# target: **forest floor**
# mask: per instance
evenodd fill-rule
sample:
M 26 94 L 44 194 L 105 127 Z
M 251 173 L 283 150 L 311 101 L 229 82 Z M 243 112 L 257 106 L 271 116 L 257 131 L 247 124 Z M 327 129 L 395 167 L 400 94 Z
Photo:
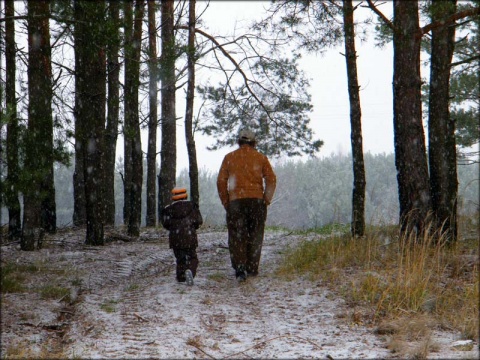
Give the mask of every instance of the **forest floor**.
M 221 359 L 260 358 L 372 359 L 381 358 L 414 358 L 421 341 L 405 343 L 402 351 L 393 352 L 389 346 L 389 334 L 379 335 L 376 326 L 351 321 L 358 309 L 351 309 L 342 298 L 319 283 L 300 276 L 288 281 L 275 276 L 275 271 L 288 247 L 292 247 L 307 237 L 279 231 L 266 232 L 259 276 L 238 284 L 230 266 L 226 232 L 204 229 L 199 232 L 198 254 L 200 263 L 193 287 L 175 281 L 175 258 L 168 246 L 167 233 L 160 229 L 145 229 L 135 241 L 111 233 L 106 246 L 96 247 L 84 245 L 85 231 L 69 229 L 46 237 L 43 249 L 33 252 L 20 252 L 18 244 L 6 244 L 1 247 L 1 268 L 23 272 L 21 292 L 2 293 L 1 310 L 1 358 L 32 358 L 111 359 L 156 358 L 162 359 L 199 358 Z M 479 358 L 478 343 L 460 341 L 457 333 L 438 330 L 430 335 L 428 359 L 475 359 Z

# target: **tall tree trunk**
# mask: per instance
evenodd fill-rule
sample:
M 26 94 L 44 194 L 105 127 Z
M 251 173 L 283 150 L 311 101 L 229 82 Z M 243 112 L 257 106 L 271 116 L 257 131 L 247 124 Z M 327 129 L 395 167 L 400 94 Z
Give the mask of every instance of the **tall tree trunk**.
M 1 142 L 0 143 L 0 174 L 3 173 L 4 153 L 3 146 Z M 0 224 L 1 224 L 3 220 L 2 215 L 3 201 L 2 197 L 0 195 Z M 0 193 L 4 193 L 4 182 L 0 176 Z M 0 231 L 0 243 L 3 243 L 3 231 Z M 4 116 L 2 111 L 0 111 L 0 121 L 3 121 Z M 0 126 L 0 137 L 4 136 L 3 135 L 3 127 Z M 2 98 L 3 94 L 3 90 L 0 86 L 0 99 Z M 2 65 L 2 62 L 0 58 L 0 65 Z M 0 26 L 1 28 L 1 23 Z
M 138 104 L 138 92 L 140 80 L 139 77 L 139 70 L 141 43 L 142 25 L 144 10 L 144 0 L 137 0 L 135 3 L 135 9 L 133 31 L 131 39 L 126 38 L 127 42 L 125 49 L 125 132 L 125 139 L 129 138 L 131 155 L 131 170 L 130 183 L 125 183 L 128 190 L 129 202 L 130 208 L 128 212 L 129 215 L 127 233 L 132 236 L 139 236 L 141 219 L 141 198 L 143 174 L 143 167 Z
M 161 92 L 161 164 L 159 178 L 159 214 L 163 207 L 171 203 L 171 190 L 175 186 L 176 174 L 176 129 L 175 106 L 175 49 L 174 26 L 174 2 L 171 0 L 162 0 L 161 5 L 161 45 L 162 49 L 161 60 L 161 67 L 162 71 L 161 76 L 162 85 Z
M 455 37 L 455 23 L 447 26 L 432 29 L 432 40 L 428 127 L 429 149 L 430 187 L 432 201 L 432 205 L 438 235 L 444 234 L 449 242 L 457 241 L 457 222 L 456 215 L 458 186 L 456 160 L 455 128 L 454 123 L 450 118 L 449 106 L 450 86 L 450 66 L 453 56 Z M 456 0 L 432 0 L 432 22 L 440 21 L 456 13 Z
M 107 49 L 107 86 L 108 90 L 107 109 L 107 119 L 105 137 L 105 225 L 115 225 L 115 167 L 119 117 L 119 86 L 120 66 L 118 56 L 120 45 L 119 22 L 119 2 L 115 0 L 108 1 L 108 19 L 109 25 Z
M 84 170 L 83 175 L 85 184 L 86 222 L 86 244 L 93 245 L 104 245 L 104 221 L 103 217 L 105 204 L 103 199 L 104 163 L 103 153 L 104 149 L 105 126 L 106 82 L 105 74 L 106 70 L 105 37 L 105 1 L 92 2 L 84 0 L 75 0 L 75 47 L 80 67 L 77 71 L 81 70 L 77 77 L 78 83 L 76 87 L 79 93 L 77 113 L 79 129 L 78 134 L 82 140 L 83 148 Z
M 28 177 L 26 183 L 29 187 L 24 190 L 24 210 L 23 233 L 20 247 L 24 250 L 34 250 L 36 246 L 41 247 L 41 235 L 45 229 L 51 232 L 55 231 L 55 205 L 53 181 L 53 124 L 51 104 L 52 100 L 51 63 L 51 53 L 49 27 L 49 1 L 35 1 L 28 3 L 28 47 L 29 51 L 28 64 L 28 92 L 29 96 L 28 117 L 28 124 L 25 161 L 25 173 Z
M 405 234 L 412 234 L 422 235 L 431 210 L 428 168 L 427 163 L 424 131 L 422 121 L 421 97 L 420 54 L 420 45 L 418 9 L 418 1 L 410 1 L 394 0 L 394 7 L 394 33 L 393 37 L 394 51 L 393 99 L 394 107 L 394 138 L 395 158 L 399 195 L 401 232 Z
M 75 26 L 74 34 L 75 72 L 75 103 L 74 108 L 75 130 L 75 169 L 73 175 L 73 190 L 74 206 L 72 219 L 74 226 L 86 226 L 86 209 L 85 190 L 84 167 L 84 136 L 81 131 L 82 117 L 83 116 L 81 99 L 82 83 L 83 79 L 81 77 L 85 72 L 85 62 L 80 57 L 82 51 L 79 39 L 84 34 L 79 34 L 79 27 Z M 75 17 L 80 16 L 80 14 L 75 13 Z
M 352 200 L 352 212 L 351 233 L 353 237 L 363 236 L 365 229 L 365 185 L 366 187 L 364 160 L 363 155 L 363 144 L 361 122 L 361 111 L 356 59 L 355 39 L 353 7 L 352 0 L 343 0 L 344 24 L 345 49 L 350 107 L 351 135 L 351 139 L 353 166 L 353 174 L 354 178 Z
M 158 120 L 157 107 L 157 57 L 156 36 L 155 11 L 156 13 L 155 1 L 148 0 L 148 16 L 149 38 L 149 105 L 150 109 L 149 113 L 148 130 L 147 170 L 146 209 L 146 226 L 152 227 L 156 226 L 156 167 L 157 139 L 157 124 Z
M 49 24 L 50 12 L 50 1 L 47 1 L 41 9 L 43 18 L 41 24 L 42 38 L 42 60 L 44 74 L 42 76 L 44 84 L 42 86 L 43 97 L 42 95 L 43 102 L 38 102 L 35 106 L 34 112 L 38 111 L 37 105 L 43 107 L 41 118 L 43 131 L 43 137 L 39 140 L 42 142 L 44 161 L 42 168 L 44 168 L 43 183 L 42 188 L 44 192 L 42 199 L 41 219 L 43 228 L 49 233 L 56 233 L 56 207 L 54 177 L 54 159 L 53 124 L 52 105 L 53 91 L 51 59 L 50 32 Z
M 127 55 L 130 50 L 133 31 L 133 1 L 124 1 L 124 50 L 125 54 L 124 65 L 124 122 L 123 126 L 124 144 L 124 173 L 123 177 L 124 193 L 123 221 L 126 226 L 129 222 L 131 210 L 131 200 L 132 166 L 132 136 L 129 123 L 127 121 L 131 116 L 127 116 L 128 106 L 127 102 L 131 98 L 129 89 L 131 81 L 130 66 L 131 61 Z
M 43 92 L 39 100 L 35 99 L 32 111 L 37 116 L 38 108 L 42 107 L 41 113 L 38 117 L 43 135 L 37 140 L 40 142 L 41 152 L 43 158 L 41 168 L 43 173 L 41 200 L 41 217 L 42 227 L 49 233 L 56 233 L 56 209 L 54 179 L 53 131 L 52 100 L 53 95 L 52 82 L 51 53 L 49 24 L 50 12 L 50 1 L 38 5 L 38 14 L 41 18 L 36 26 L 41 35 L 42 39 L 39 45 L 40 58 L 35 59 L 41 61 L 41 65 L 34 65 L 43 73 L 39 75 L 38 81 L 42 83 L 41 88 L 35 87 L 33 95 L 34 97 L 38 96 L 37 91 Z M 29 101 L 31 105 L 32 98 L 29 90 Z M 34 38 L 39 35 L 34 35 L 33 43 L 39 40 Z
M 3 174 L 4 160 L 4 151 L 2 142 L 0 140 L 0 174 Z M 3 128 L 2 124 L 4 123 L 5 115 L 4 110 L 0 108 L 0 139 L 3 139 Z M 3 208 L 3 198 L 4 197 L 0 196 L 0 224 L 2 224 L 2 213 L 1 209 Z M 4 182 L 1 175 L 0 178 L 0 194 L 4 194 Z M 3 89 L 0 85 L 0 104 L 3 104 Z M 0 243 L 4 242 L 3 241 L 3 231 L 0 231 Z M 0 34 L 5 30 L 2 29 L 3 25 L 0 23 Z M 0 69 L 3 65 L 1 55 L 0 57 Z
M 188 47 L 187 60 L 188 74 L 187 95 L 186 102 L 185 125 L 185 133 L 189 164 L 190 190 L 190 196 L 192 201 L 198 204 L 200 200 L 198 178 L 198 168 L 193 128 L 193 113 L 194 101 L 195 79 L 195 27 L 196 23 L 195 18 L 195 0 L 189 0 Z
M 7 165 L 8 173 L 5 184 L 5 202 L 9 212 L 8 239 L 13 240 L 20 239 L 21 235 L 21 211 L 18 186 L 19 182 L 19 160 L 18 156 L 19 134 L 19 128 L 17 115 L 16 94 L 16 69 L 15 58 L 16 54 L 15 47 L 15 40 L 14 5 L 14 0 L 5 0 L 5 15 L 6 19 L 5 26 L 5 53 L 6 65 L 5 94 L 6 106 L 5 121 L 7 124 L 7 137 L 6 141 Z

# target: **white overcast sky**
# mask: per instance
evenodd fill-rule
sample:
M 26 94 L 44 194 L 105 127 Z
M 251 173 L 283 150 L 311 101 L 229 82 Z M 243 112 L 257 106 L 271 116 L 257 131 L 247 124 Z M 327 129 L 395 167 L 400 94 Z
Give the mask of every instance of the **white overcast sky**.
M 349 107 L 345 60 L 343 56 L 344 50 L 342 45 L 337 48 L 329 50 L 325 55 L 304 55 L 301 61 L 302 68 L 310 79 L 313 108 L 310 124 L 315 133 L 315 137 L 325 141 L 318 157 L 329 156 L 333 153 L 347 154 L 351 151 Z M 364 151 L 374 153 L 393 153 L 392 81 L 393 71 L 393 53 L 391 45 L 381 49 L 375 47 L 373 43 L 373 33 L 369 42 L 361 44 L 357 41 L 358 68 L 359 82 L 361 87 L 362 125 Z M 217 32 L 230 33 L 255 17 L 261 16 L 263 8 L 268 6 L 269 1 L 217 1 L 213 0 L 202 18 L 211 33 Z M 206 168 L 214 172 L 218 170 L 224 155 L 235 148 L 225 149 L 213 152 L 206 150 L 206 146 L 213 143 L 214 140 L 195 134 L 199 168 Z M 188 167 L 183 131 L 183 127 L 179 127 L 177 136 L 178 148 L 178 172 Z M 391 3 L 387 3 L 382 9 L 391 14 Z M 183 112 L 183 105 L 177 104 L 177 117 Z M 369 13 L 369 9 L 362 9 L 363 13 Z M 179 91 L 177 98 L 183 95 Z M 196 11 L 200 11 L 199 4 Z
M 325 55 L 309 55 L 305 53 L 301 61 L 302 68 L 310 79 L 313 109 L 310 125 L 316 137 L 322 140 L 324 144 L 317 156 L 324 157 L 336 153 L 348 154 L 351 150 L 349 108 L 345 60 L 343 56 L 344 48 L 341 44 L 338 48 L 328 50 Z M 356 43 L 358 73 L 361 90 L 360 97 L 362 109 L 363 151 L 374 153 L 393 153 L 392 79 L 393 73 L 393 51 L 391 45 L 381 49 L 375 47 L 371 32 L 367 43 Z M 242 26 L 247 26 L 253 19 L 262 17 L 270 1 L 225 1 L 212 0 L 202 17 L 205 29 L 212 34 L 232 34 L 236 28 L 238 32 Z M 216 151 L 209 151 L 205 148 L 215 141 L 196 132 L 197 157 L 199 168 L 217 171 L 225 154 L 235 148 L 227 148 Z M 189 167 L 183 126 L 185 93 L 182 89 L 177 92 L 177 115 L 179 119 L 177 133 L 177 173 Z M 385 2 L 381 9 L 387 16 L 392 13 L 392 2 Z M 117 157 L 123 157 L 123 137 L 120 136 L 117 147 Z M 205 8 L 206 2 L 202 0 L 197 2 L 197 14 Z M 146 153 L 147 145 L 147 135 L 144 131 L 142 138 L 142 148 Z M 365 14 L 372 16 L 369 9 L 359 9 L 354 15 Z M 160 149 L 160 136 L 158 136 L 158 152 Z M 200 99 L 197 95 L 196 100 L 198 106 Z M 23 37 L 17 41 L 26 41 Z

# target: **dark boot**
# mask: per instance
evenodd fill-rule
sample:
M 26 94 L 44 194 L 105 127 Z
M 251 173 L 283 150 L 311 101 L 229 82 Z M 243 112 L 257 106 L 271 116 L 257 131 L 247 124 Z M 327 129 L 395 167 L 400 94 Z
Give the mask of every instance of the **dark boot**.
M 243 282 L 246 281 L 247 277 L 247 276 L 244 265 L 238 265 L 236 271 L 236 278 L 239 282 Z

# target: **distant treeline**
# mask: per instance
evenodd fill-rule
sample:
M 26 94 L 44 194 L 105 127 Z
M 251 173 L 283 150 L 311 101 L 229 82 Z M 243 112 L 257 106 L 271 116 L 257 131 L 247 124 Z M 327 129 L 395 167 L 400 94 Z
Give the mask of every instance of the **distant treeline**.
M 306 161 L 292 160 L 272 162 L 277 176 L 277 188 L 274 200 L 269 209 L 267 225 L 296 229 L 310 229 L 332 223 L 349 223 L 351 219 L 351 202 L 353 181 L 352 160 L 350 156 L 332 155 L 322 159 L 314 158 Z M 396 224 L 399 216 L 396 172 L 393 154 L 375 154 L 365 153 L 366 182 L 366 222 L 370 224 Z M 216 190 L 216 172 L 202 169 L 199 175 L 200 197 L 200 207 L 206 225 L 216 226 L 225 224 L 225 212 L 219 200 Z M 55 182 L 57 213 L 57 226 L 63 227 L 72 225 L 73 205 L 73 166 L 56 165 L 55 170 Z M 458 166 L 459 196 L 459 215 L 472 215 L 479 211 L 479 164 Z M 123 187 L 121 177 L 117 172 L 115 181 L 116 211 L 116 225 L 122 225 L 123 199 Z M 189 187 L 188 171 L 184 169 L 177 178 L 177 185 Z M 142 203 L 142 220 L 143 226 L 145 221 L 146 203 L 144 193 Z M 3 208 L 3 223 L 8 219 L 7 210 Z

